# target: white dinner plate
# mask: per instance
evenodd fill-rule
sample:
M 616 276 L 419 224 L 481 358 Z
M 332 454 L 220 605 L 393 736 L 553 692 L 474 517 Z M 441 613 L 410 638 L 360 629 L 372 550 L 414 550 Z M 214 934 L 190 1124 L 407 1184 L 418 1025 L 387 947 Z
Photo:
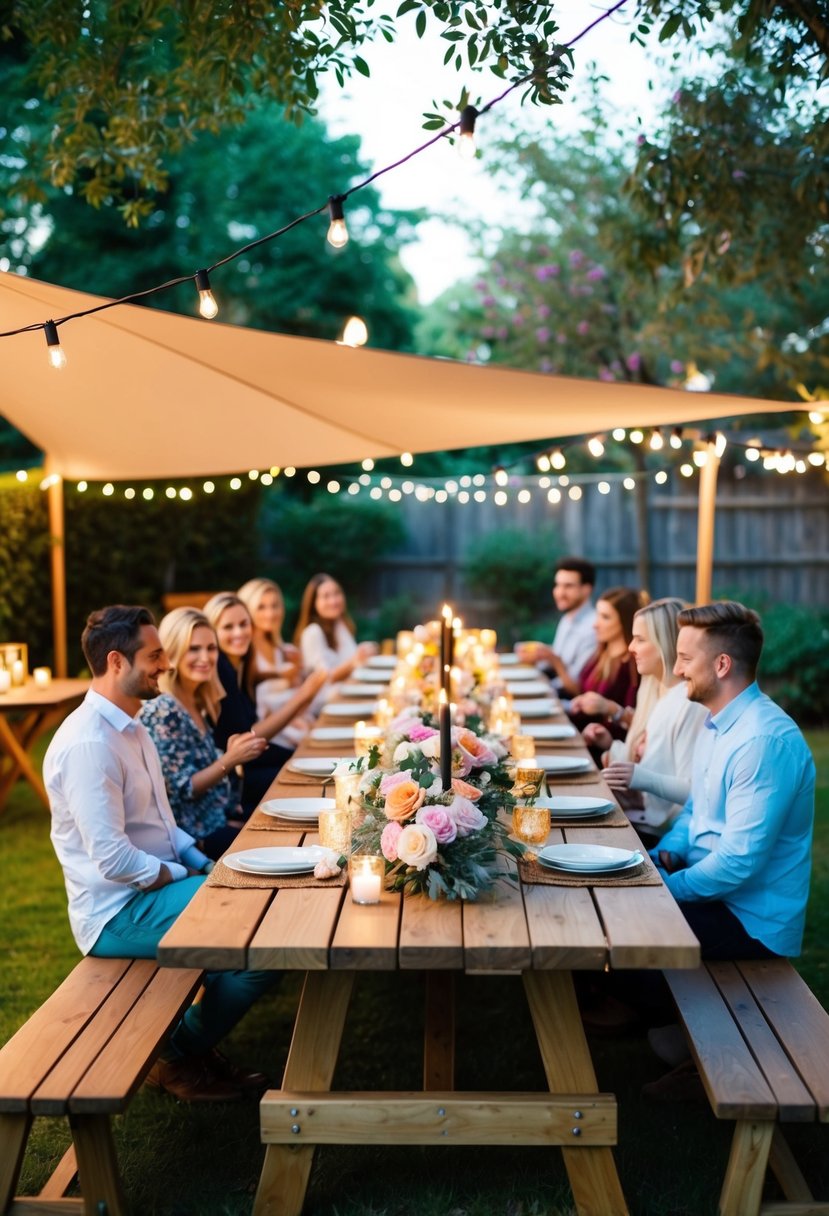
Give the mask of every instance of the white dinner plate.
M 526 665 L 514 665 L 505 677 L 510 681 L 525 681 L 537 679 L 539 674 L 535 667 Z M 499 665 L 503 665 L 504 660 L 510 656 L 499 656 Z M 518 664 L 517 656 L 512 656 L 517 664 Z
M 614 872 L 640 864 L 643 860 L 643 854 L 637 850 L 630 850 L 607 846 L 587 844 L 564 844 L 547 846 L 538 852 L 539 860 L 544 864 L 567 871 L 582 873 Z
M 527 762 L 528 767 L 542 768 L 547 772 L 563 773 L 568 772 L 583 772 L 592 768 L 592 760 L 588 757 L 563 756 L 550 754 L 537 755 L 532 762 Z
M 253 874 L 285 875 L 311 872 L 317 863 L 324 858 L 336 859 L 335 851 L 318 846 L 298 847 L 280 847 L 276 846 L 245 850 L 226 855 L 223 859 L 224 864 L 238 872 Z
M 544 806 L 554 814 L 576 817 L 586 817 L 604 815 L 613 809 L 614 804 L 607 799 L 594 797 L 552 795 L 547 797 L 536 799 L 536 804 Z
M 354 743 L 355 731 L 353 726 L 349 725 L 347 726 L 325 726 L 313 728 L 310 732 L 310 739 L 318 743 L 327 742 L 343 742 Z
M 528 680 L 524 682 L 512 683 L 512 673 L 511 673 L 506 685 L 508 693 L 514 696 L 549 696 L 550 690 L 550 686 L 548 682 L 541 680 Z
M 387 684 L 375 683 L 345 683 L 340 686 L 340 691 L 343 696 L 357 697 L 366 696 L 379 696 L 386 692 L 388 688 Z
M 288 768 L 296 772 L 307 775 L 327 777 L 332 775 L 336 766 L 349 757 L 306 757 L 302 758 L 293 758 L 288 761 Z
M 377 707 L 375 701 L 353 701 L 351 702 L 332 702 L 325 704 L 321 712 L 325 715 L 348 718 L 355 720 L 372 718 Z
M 558 702 L 550 699 L 539 698 L 531 700 L 514 700 L 511 708 L 523 718 L 538 717 L 548 717 L 558 712 L 559 706 Z
M 379 669 L 375 667 L 362 666 L 355 669 L 351 674 L 351 678 L 356 681 L 372 683 L 386 680 L 392 675 L 391 668 Z M 384 689 L 387 684 L 383 684 Z
M 560 740 L 574 737 L 577 733 L 576 728 L 571 723 L 551 724 L 542 723 L 538 724 L 530 724 L 522 728 L 522 734 L 528 735 L 537 740 Z
M 335 808 L 336 804 L 334 798 L 280 798 L 268 800 L 260 804 L 260 810 L 267 815 L 287 819 L 295 819 L 299 821 L 305 821 L 318 818 L 320 811 Z
M 518 655 L 513 653 L 500 653 L 496 655 L 499 667 L 514 667 L 519 665 L 520 661 Z
M 395 655 L 375 655 L 368 658 L 366 662 L 366 667 L 379 668 L 390 670 L 396 667 L 398 660 Z

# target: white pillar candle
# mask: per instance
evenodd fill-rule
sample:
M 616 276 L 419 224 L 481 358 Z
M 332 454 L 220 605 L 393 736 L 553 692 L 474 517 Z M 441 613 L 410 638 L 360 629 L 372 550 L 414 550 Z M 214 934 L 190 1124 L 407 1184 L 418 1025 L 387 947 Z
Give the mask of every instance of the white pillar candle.
M 13 662 L 12 667 L 11 676 L 12 684 L 16 686 L 22 686 L 25 681 L 25 670 L 23 662 L 20 658 Z
M 43 667 L 38 667 L 33 670 L 33 677 L 35 685 L 39 688 L 46 688 L 50 685 L 52 677 L 51 669 L 45 666 Z
M 380 902 L 381 896 L 384 865 L 383 858 L 378 856 L 357 856 L 350 859 L 350 884 L 352 901 L 358 904 L 376 904 Z
M 0 695 L 8 692 L 11 685 L 11 673 L 5 668 L 0 668 Z

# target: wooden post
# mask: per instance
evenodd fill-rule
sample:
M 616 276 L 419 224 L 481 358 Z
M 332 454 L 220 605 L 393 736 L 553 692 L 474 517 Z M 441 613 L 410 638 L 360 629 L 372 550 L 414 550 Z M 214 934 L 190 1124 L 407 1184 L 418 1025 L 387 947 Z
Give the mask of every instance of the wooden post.
M 716 441 L 709 440 L 705 448 L 706 459 L 700 471 L 698 514 L 697 564 L 695 601 L 697 605 L 710 603 L 712 595 L 715 512 L 717 481 L 721 453 L 723 449 Z
M 51 469 L 48 456 L 45 467 L 48 480 L 47 496 L 50 537 L 50 550 L 54 662 L 55 676 L 67 677 L 67 639 L 66 594 L 64 492 L 62 478 Z

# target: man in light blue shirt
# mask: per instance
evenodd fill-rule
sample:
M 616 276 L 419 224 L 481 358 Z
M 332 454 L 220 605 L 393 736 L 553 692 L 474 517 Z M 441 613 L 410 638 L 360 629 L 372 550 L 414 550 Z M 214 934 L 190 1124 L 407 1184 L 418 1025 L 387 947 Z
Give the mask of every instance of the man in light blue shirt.
M 814 805 L 815 765 L 801 732 L 789 716 L 760 691 L 754 678 L 764 639 L 758 614 L 735 602 L 722 602 L 681 612 L 675 671 L 686 683 L 689 698 L 710 710 L 694 751 L 691 795 L 678 819 L 652 854 L 662 869 L 663 877 L 701 943 L 704 958 L 742 958 L 797 955 L 801 948 L 810 878 Z

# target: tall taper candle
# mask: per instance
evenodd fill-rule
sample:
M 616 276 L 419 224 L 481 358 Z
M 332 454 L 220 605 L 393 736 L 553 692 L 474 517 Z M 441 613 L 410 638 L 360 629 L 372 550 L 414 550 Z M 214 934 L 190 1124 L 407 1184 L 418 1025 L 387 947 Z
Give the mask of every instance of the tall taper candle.
M 445 689 L 440 689 L 438 696 L 438 711 L 440 750 L 440 766 L 442 789 L 448 792 L 451 788 L 452 754 L 451 731 L 451 718 L 447 695 Z
M 441 626 L 440 683 L 447 695 L 447 700 L 449 693 L 449 669 L 451 665 L 453 610 L 448 604 L 444 604 L 442 609 Z

